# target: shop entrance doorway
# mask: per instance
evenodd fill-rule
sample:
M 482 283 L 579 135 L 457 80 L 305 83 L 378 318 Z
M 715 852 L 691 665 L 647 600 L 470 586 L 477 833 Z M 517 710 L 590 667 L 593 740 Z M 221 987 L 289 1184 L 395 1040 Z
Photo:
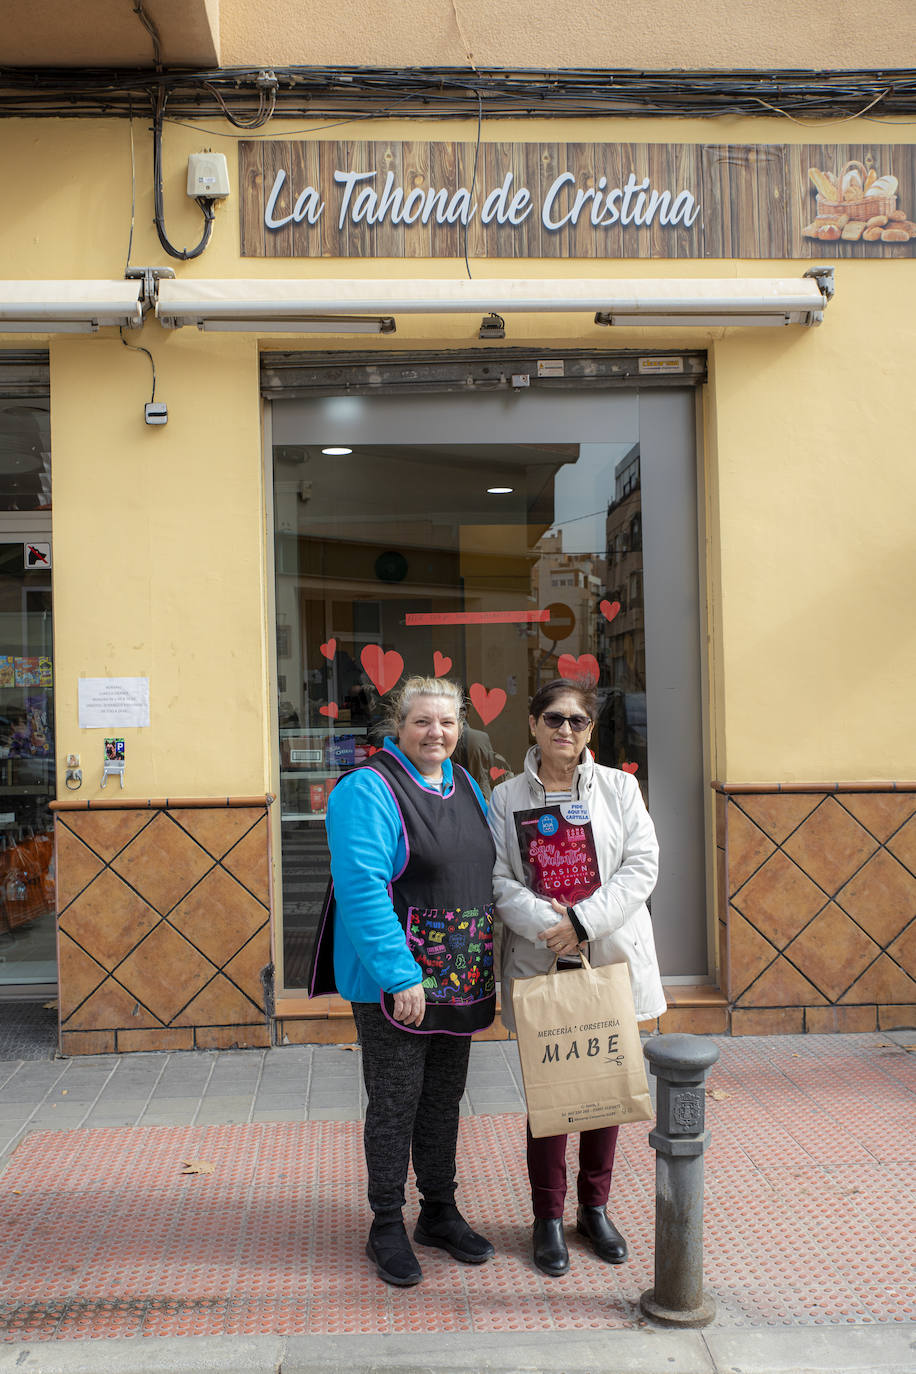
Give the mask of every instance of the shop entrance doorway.
M 492 394 L 339 395 L 275 401 L 272 408 L 283 893 L 283 987 L 300 989 L 327 868 L 323 815 L 336 776 L 380 743 L 384 698 L 403 674 L 447 674 L 463 683 L 471 701 L 460 755 L 486 793 L 503 777 L 519 772 L 528 746 L 528 700 L 538 686 L 558 676 L 590 676 L 599 690 L 600 714 L 593 741 L 598 761 L 635 772 L 655 821 L 661 843 L 661 876 L 651 904 L 663 974 L 668 980 L 705 981 L 709 975 L 706 887 L 695 395 L 690 389 L 541 392 L 504 387 Z

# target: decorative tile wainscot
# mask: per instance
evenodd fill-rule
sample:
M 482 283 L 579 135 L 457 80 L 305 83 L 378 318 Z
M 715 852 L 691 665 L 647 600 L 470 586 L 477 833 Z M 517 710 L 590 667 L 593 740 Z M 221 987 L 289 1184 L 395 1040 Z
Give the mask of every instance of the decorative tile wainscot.
M 720 976 L 729 1000 L 732 1034 L 889 1030 L 916 1026 L 916 782 L 819 785 L 716 785 Z
M 59 956 L 60 1049 L 66 1055 L 135 1051 L 267 1046 L 271 1039 L 263 976 L 270 963 L 270 835 L 267 817 L 270 796 L 213 799 L 158 799 L 92 803 L 54 802 Z

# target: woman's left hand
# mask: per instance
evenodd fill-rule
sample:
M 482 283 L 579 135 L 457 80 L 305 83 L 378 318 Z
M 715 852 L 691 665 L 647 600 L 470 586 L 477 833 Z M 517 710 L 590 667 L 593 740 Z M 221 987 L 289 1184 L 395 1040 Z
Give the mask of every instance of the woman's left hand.
M 575 930 L 567 914 L 566 907 L 555 899 L 551 899 L 551 904 L 556 912 L 562 919 L 549 929 L 538 934 L 538 940 L 545 942 L 553 955 L 562 957 L 577 954 L 579 947 L 579 940 Z

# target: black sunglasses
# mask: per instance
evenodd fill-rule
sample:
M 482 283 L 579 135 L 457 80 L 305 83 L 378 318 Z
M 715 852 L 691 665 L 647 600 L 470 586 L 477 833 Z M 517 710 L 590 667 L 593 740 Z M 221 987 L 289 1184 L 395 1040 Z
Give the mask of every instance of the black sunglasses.
M 591 723 L 589 716 L 578 714 L 567 716 L 557 711 L 545 710 L 541 717 L 549 729 L 559 729 L 567 722 L 573 732 L 578 733 L 582 732 L 588 728 Z

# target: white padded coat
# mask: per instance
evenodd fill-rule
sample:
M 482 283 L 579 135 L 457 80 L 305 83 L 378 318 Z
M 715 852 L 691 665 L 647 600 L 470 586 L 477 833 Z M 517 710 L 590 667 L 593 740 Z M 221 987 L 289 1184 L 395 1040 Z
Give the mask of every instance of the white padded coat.
M 658 875 L 658 843 L 636 779 L 628 773 L 596 764 L 586 749 L 572 781 L 572 797 L 587 804 L 593 829 L 602 884 L 597 892 L 575 904 L 576 915 L 590 937 L 586 955 L 594 966 L 625 961 L 629 967 L 637 1019 L 646 1020 L 662 1014 L 666 1008 L 647 901 Z M 514 813 L 545 805 L 545 790 L 537 775 L 538 751 L 534 746 L 528 752 L 523 773 L 496 786 L 490 800 L 488 817 L 498 853 L 493 877 L 496 908 L 504 926 L 501 948 L 501 1019 L 510 1030 L 516 1029 L 511 1001 L 511 980 L 547 972 L 554 960 L 545 942 L 536 938 L 560 919 L 548 900 L 531 892 L 525 885 Z

